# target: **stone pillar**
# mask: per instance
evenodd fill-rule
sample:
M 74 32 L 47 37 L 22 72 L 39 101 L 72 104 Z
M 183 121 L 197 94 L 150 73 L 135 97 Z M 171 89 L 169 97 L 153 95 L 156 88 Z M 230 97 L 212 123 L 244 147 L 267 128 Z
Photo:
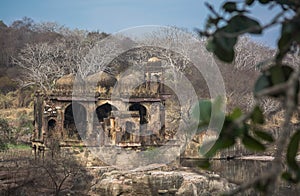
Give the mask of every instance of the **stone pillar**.
M 44 137 L 47 136 L 49 134 L 48 131 L 48 116 L 43 115 L 42 120 L 42 134 L 40 139 L 43 141 L 47 138 Z
M 117 128 L 116 131 L 116 144 L 120 144 L 118 143 L 121 142 L 123 133 L 122 134 L 122 129 L 121 128 Z
M 36 138 L 33 139 L 36 139 L 41 140 L 42 138 L 43 118 L 43 112 L 44 108 L 43 99 L 43 95 L 39 92 L 38 91 L 35 95 L 34 107 L 34 111 L 35 125 Z
M 86 120 L 87 123 L 86 128 L 86 138 L 89 138 L 89 140 L 92 135 L 93 133 L 93 124 L 94 112 L 93 108 L 94 109 L 93 105 L 95 104 L 93 103 L 88 103 L 86 109 L 86 115 L 87 113 Z
M 104 122 L 100 122 L 100 127 L 99 128 L 100 134 L 99 132 L 100 138 L 100 146 L 102 146 L 108 143 L 105 142 L 107 142 L 106 138 L 107 136 L 107 132 L 106 134 L 105 129 Z
M 62 110 L 62 108 L 63 107 L 59 106 L 57 108 L 56 106 L 57 112 L 57 120 L 55 129 L 56 129 L 59 134 L 60 132 L 60 139 L 63 139 L 64 137 L 63 125 L 64 121 L 64 117 L 63 113 L 64 114 Z
M 160 137 L 162 137 L 162 139 L 165 139 L 165 103 L 162 101 L 160 105 L 160 120 L 161 124 Z
M 115 129 L 115 118 L 113 117 L 108 118 L 110 119 L 110 123 L 111 131 L 114 131 Z

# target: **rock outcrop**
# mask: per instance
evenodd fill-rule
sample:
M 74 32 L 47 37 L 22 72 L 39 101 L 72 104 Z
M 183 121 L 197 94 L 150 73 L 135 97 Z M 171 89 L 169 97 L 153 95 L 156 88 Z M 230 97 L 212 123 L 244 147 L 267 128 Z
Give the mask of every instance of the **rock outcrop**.
M 174 171 L 163 171 L 159 170 L 143 171 L 121 171 L 105 168 L 101 168 L 94 173 L 99 176 L 94 179 L 93 186 L 90 191 L 89 195 L 117 196 L 118 195 L 126 196 L 149 195 L 216 195 L 229 190 L 235 187 L 235 185 L 222 178 L 215 174 L 207 173 L 198 174 L 191 171 L 178 170 Z

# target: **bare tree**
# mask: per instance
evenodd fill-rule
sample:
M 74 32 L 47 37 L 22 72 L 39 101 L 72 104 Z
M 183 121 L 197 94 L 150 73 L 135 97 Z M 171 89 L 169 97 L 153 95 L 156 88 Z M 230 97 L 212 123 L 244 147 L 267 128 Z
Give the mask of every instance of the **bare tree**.
M 276 51 L 260 43 L 255 42 L 250 39 L 249 37 L 245 36 L 244 37 L 240 37 L 238 43 L 235 48 L 235 58 L 233 64 L 236 68 L 241 69 L 254 70 L 258 70 L 260 69 L 259 65 L 263 62 L 266 64 L 270 64 L 274 58 Z
M 63 37 L 58 39 L 52 43 L 45 42 L 33 44 L 28 44 L 24 47 L 16 58 L 13 58 L 13 63 L 17 65 L 24 69 L 25 81 L 24 85 L 34 84 L 46 91 L 51 90 L 54 86 L 56 80 L 64 75 L 71 73 L 76 73 L 80 68 L 81 62 L 83 58 L 89 50 L 92 44 L 87 40 L 87 34 L 85 31 L 81 31 L 77 30 L 71 31 L 68 29 L 61 30 L 66 35 Z
M 46 91 L 52 89 L 55 80 L 65 74 L 64 68 L 61 60 L 64 54 L 63 46 L 62 43 L 51 44 L 45 43 L 39 43 L 37 44 L 27 44 L 24 49 L 22 49 L 17 58 L 14 58 L 14 63 L 24 69 L 26 84 L 34 84 Z
M 77 30 L 71 30 L 67 28 L 59 26 L 55 23 L 42 23 L 36 26 L 36 29 L 43 32 L 51 31 L 56 31 L 62 36 L 52 43 L 46 42 L 31 44 L 27 44 L 21 51 L 16 58 L 12 58 L 14 63 L 24 69 L 24 85 L 34 84 L 45 91 L 53 89 L 56 80 L 64 75 L 71 73 L 77 74 L 83 78 L 92 73 L 102 70 L 104 66 L 111 62 L 116 55 L 119 48 L 114 40 L 112 41 L 104 42 L 98 41 L 104 38 L 107 34 L 94 33 L 91 36 L 87 31 Z
M 80 172 L 80 166 L 75 159 L 69 156 L 63 157 L 65 156 L 60 155 L 60 157 L 56 157 L 55 159 L 44 161 L 45 162 L 39 166 L 45 171 L 44 174 L 50 180 L 46 181 L 49 182 L 53 184 L 54 188 L 54 194 L 57 196 L 60 194 L 66 182 L 69 178 L 74 177 Z
M 145 47 L 148 54 L 146 56 L 141 54 L 138 56 L 142 57 L 155 56 L 160 59 L 167 62 L 169 66 L 173 68 L 174 72 L 178 73 L 177 75 L 182 73 L 191 63 L 191 59 L 193 52 L 193 47 L 197 47 L 197 44 L 194 42 L 196 38 L 189 32 L 183 29 L 175 27 L 171 27 L 167 28 L 164 27 L 150 33 L 146 34 L 140 39 L 136 40 L 139 46 Z M 156 47 L 160 45 L 160 48 Z
M 85 78 L 89 75 L 102 71 L 108 72 L 109 73 L 113 73 L 113 67 L 110 67 L 109 64 L 122 53 L 123 50 L 126 50 L 122 44 L 122 38 L 115 36 L 110 36 L 106 38 L 97 42 L 97 43 L 88 45 L 91 47 L 86 55 L 82 59 L 81 63 L 78 67 L 78 73 L 81 78 Z

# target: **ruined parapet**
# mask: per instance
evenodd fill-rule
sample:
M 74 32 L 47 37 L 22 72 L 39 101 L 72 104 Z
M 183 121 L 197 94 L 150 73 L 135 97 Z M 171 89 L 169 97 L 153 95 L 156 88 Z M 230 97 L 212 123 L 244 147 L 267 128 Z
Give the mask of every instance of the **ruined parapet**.
M 153 57 L 149 59 L 146 66 L 145 67 L 146 88 L 148 90 L 151 92 L 154 92 L 158 94 L 164 93 L 164 71 L 162 66 L 162 62 L 159 58 L 155 57 Z

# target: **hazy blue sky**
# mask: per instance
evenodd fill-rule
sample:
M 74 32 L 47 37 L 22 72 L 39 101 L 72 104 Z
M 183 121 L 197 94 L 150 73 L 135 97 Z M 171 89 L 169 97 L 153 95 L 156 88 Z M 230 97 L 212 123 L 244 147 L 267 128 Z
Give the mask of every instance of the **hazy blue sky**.
M 10 24 L 15 20 L 23 18 L 25 16 L 32 18 L 35 22 L 48 21 L 55 22 L 68 27 L 89 30 L 97 30 L 112 33 L 130 27 L 142 25 L 169 25 L 187 28 L 192 31 L 196 28 L 202 28 L 208 12 L 204 4 L 205 0 L 1 0 L 0 5 L 0 20 L 3 20 L 6 24 Z M 275 46 L 279 29 L 275 29 L 262 37 L 254 38 L 271 46 Z M 264 22 L 272 15 L 265 10 L 256 6 L 255 13 Z M 218 0 L 207 1 L 217 5 L 223 1 Z

